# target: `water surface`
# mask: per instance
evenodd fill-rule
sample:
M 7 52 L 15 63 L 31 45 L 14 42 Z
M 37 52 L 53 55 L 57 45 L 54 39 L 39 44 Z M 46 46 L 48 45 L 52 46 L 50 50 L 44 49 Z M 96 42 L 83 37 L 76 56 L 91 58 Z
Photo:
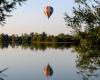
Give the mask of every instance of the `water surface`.
M 74 49 L 70 48 L 58 49 L 52 48 L 48 48 L 44 50 L 32 50 L 28 48 L 24 49 L 21 47 L 15 47 L 13 48 L 9 46 L 8 48 L 0 49 L 0 70 L 2 70 L 6 68 L 8 68 L 8 69 L 1 73 L 0 74 L 1 80 L 32 80 L 100 80 L 100 77 L 94 75 L 88 77 L 86 74 L 86 72 L 85 74 L 81 68 L 82 71 L 80 71 L 80 69 L 76 66 L 77 64 L 78 56 L 77 58 L 77 53 L 76 53 L 72 51 Z M 49 65 L 51 66 L 53 70 L 53 74 L 52 76 L 48 76 L 48 77 L 44 75 L 43 70 L 44 72 L 44 68 L 47 64 L 51 64 Z M 99 74 L 100 72 L 98 69 L 97 71 L 95 72 Z

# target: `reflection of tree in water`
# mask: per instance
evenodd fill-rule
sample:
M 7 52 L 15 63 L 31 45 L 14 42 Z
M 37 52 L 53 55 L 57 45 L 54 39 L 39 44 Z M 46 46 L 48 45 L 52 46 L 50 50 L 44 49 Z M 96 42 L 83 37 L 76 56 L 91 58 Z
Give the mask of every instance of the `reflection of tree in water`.
M 21 49 L 28 49 L 28 48 L 32 50 L 43 50 L 43 51 L 47 49 L 48 48 L 61 49 L 69 48 L 74 44 L 72 43 L 22 43 L 18 42 L 14 43 L 6 42 L 0 42 L 0 49 L 7 48 L 10 46 L 13 48 L 20 46 L 23 48 Z M 76 45 L 75 43 L 74 45 Z
M 4 68 L 6 69 L 0 70 L 0 80 L 4 80 L 5 79 L 1 77 L 5 77 L 7 76 L 2 73 L 8 69 L 9 68 Z
M 83 76 L 82 79 L 83 80 L 91 80 L 91 79 L 95 80 L 95 79 L 100 77 L 100 48 L 99 47 L 91 48 L 83 48 L 80 46 L 76 47 L 75 46 L 75 51 L 77 51 L 78 52 L 77 57 L 76 66 L 79 70 L 79 72 L 76 72 L 79 74 Z
M 30 48 L 32 50 L 43 50 L 44 51 L 48 48 L 61 49 L 69 48 L 74 44 L 70 43 L 33 43 L 31 44 L 20 44 L 20 46 L 24 49 Z M 75 43 L 74 45 L 76 45 Z
M 0 47 L 1 49 L 6 48 L 8 48 L 9 44 L 10 43 L 4 42 L 6 43 L 0 43 Z

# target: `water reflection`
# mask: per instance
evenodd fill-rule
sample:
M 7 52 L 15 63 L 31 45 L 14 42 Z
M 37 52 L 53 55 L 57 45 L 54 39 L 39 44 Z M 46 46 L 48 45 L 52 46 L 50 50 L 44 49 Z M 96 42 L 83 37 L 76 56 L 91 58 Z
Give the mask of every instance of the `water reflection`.
M 0 70 L 0 80 L 4 80 L 4 78 L 2 77 L 6 77 L 8 76 L 2 73 L 8 69 L 9 68 L 4 68 L 6 69 Z
M 7 42 L 3 43 L 0 42 L 0 47 L 1 49 L 8 48 L 10 46 L 13 48 L 21 46 L 23 50 L 24 49 L 27 49 L 28 48 L 32 50 L 43 50 L 43 51 L 47 49 L 48 48 L 61 49 L 69 48 L 73 45 L 77 45 L 77 43 L 72 44 L 74 43 L 31 43 L 33 44 L 29 43 L 25 43 L 21 44 L 17 43 L 11 43 Z
M 82 80 L 91 80 L 91 79 L 95 80 L 97 77 L 97 79 L 100 78 L 100 47 L 88 48 L 82 48 L 82 46 L 77 46 L 74 48 L 77 53 L 77 57 L 76 66 L 78 68 L 79 72 L 76 73 L 82 76 Z
M 2 49 L 4 48 L 8 48 L 10 44 L 11 47 L 12 45 L 12 49 L 13 48 L 20 46 L 23 48 L 21 49 L 28 49 L 26 48 L 32 49 L 28 51 L 32 51 L 34 52 L 36 50 L 43 50 L 44 53 L 46 49 L 49 48 L 54 48 L 55 51 L 57 50 L 55 49 L 62 49 L 60 50 L 64 49 L 73 48 L 75 53 L 77 54 L 75 54 L 77 57 L 75 64 L 74 63 L 72 64 L 77 66 L 73 69 L 77 69 L 76 74 L 80 77 L 81 75 L 81 79 L 78 78 L 74 80 L 99 80 L 100 78 L 100 47 L 95 47 L 89 48 L 91 47 L 84 47 L 83 49 L 83 47 L 79 45 L 78 47 L 76 43 L 75 45 L 74 43 L 74 46 L 72 46 L 73 44 L 69 43 L 65 43 L 67 44 L 63 43 L 63 44 L 61 43 L 57 44 L 59 43 L 50 43 L 42 44 L 44 43 L 38 44 L 40 43 L 28 44 L 11 44 L 6 43 L 4 44 L 0 44 L 0 48 Z M 43 75 L 48 78 L 51 78 L 49 77 L 54 76 L 53 73 L 55 71 L 56 74 L 58 70 L 54 70 L 53 69 L 51 65 L 51 64 L 47 64 L 41 72 L 43 71 Z M 52 61 L 50 60 L 54 58 L 49 58 L 50 56 L 51 55 L 47 55 L 46 57 L 41 53 L 41 54 L 38 55 L 34 54 L 34 59 L 32 55 L 32 61 L 30 62 L 34 62 L 34 63 L 38 61 L 39 59 L 39 62 L 43 60 L 44 63 L 46 60 L 50 61 Z M 8 70 L 7 69 L 6 67 L 5 69 L 0 71 L 0 74 L 4 71 Z M 60 63 L 61 55 L 58 61 L 58 62 L 59 64 Z M 4 80 L 1 75 L 0 80 Z M 58 54 L 54 57 L 58 58 Z M 73 73 L 70 72 L 71 76 Z M 50 53 L 49 51 L 45 53 Z M 71 60 L 70 61 L 68 64 L 70 64 Z M 26 61 L 29 59 L 25 59 Z M 29 63 L 25 63 L 26 65 Z M 57 63 L 53 63 L 53 64 L 57 64 Z M 61 54 L 63 52 L 62 50 Z M 47 58 L 46 58 L 47 56 L 49 57 Z M 16 53 L 18 52 L 17 50 Z M 20 58 L 19 56 L 18 59 Z M 71 59 L 73 58 L 68 58 Z M 65 63 L 67 62 L 66 60 Z M 68 79 L 71 80 L 73 79 Z M 52 51 L 51 53 L 53 53 Z M 53 52 L 55 53 L 57 52 Z M 68 53 L 67 51 L 66 53 Z M 36 57 L 37 55 L 37 59 Z M 44 60 L 44 56 L 45 58 Z M 21 60 L 23 60 L 22 58 Z M 66 68 L 68 68 L 67 66 Z M 58 75 L 57 77 L 59 77 Z M 70 77 L 69 75 L 68 77 Z M 42 65 L 42 62 L 41 63 Z
M 53 69 L 52 68 L 49 64 L 45 66 L 44 69 L 44 74 L 47 78 L 48 77 L 53 75 Z

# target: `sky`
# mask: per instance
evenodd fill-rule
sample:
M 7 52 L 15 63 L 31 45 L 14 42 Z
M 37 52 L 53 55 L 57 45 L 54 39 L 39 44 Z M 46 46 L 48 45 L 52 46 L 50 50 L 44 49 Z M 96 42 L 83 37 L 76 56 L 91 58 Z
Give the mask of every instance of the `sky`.
M 64 13 L 67 12 L 69 14 L 71 14 L 73 5 L 74 5 L 74 0 L 26 0 L 28 1 L 24 2 L 22 6 L 18 6 L 17 9 L 15 9 L 11 14 L 14 16 L 7 18 L 6 24 L 2 27 L 1 25 L 0 27 L 0 31 L 1 33 L 10 34 L 17 34 L 28 33 L 28 34 L 32 32 L 37 32 L 39 33 L 46 32 L 47 34 L 51 34 L 56 35 L 61 33 L 70 34 L 70 28 L 66 28 L 68 27 L 64 24 L 66 24 L 64 20 Z M 43 10 L 46 5 L 49 5 L 53 7 L 54 9 L 54 11 L 52 15 L 48 21 L 48 19 L 45 15 Z

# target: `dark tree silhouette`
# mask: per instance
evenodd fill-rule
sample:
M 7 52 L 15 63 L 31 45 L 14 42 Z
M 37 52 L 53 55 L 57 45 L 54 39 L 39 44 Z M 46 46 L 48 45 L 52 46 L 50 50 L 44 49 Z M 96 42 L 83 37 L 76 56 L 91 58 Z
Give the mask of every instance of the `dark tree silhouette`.
M 5 24 L 6 18 L 11 16 L 11 12 L 15 9 L 16 9 L 16 5 L 19 4 L 21 7 L 22 2 L 27 1 L 25 0 L 0 0 L 0 23 L 1 25 Z
M 87 33 L 88 32 L 91 30 L 95 30 L 94 29 L 100 26 L 100 1 L 98 0 L 74 0 L 77 6 L 73 7 L 73 13 L 72 11 L 73 15 L 74 16 L 71 16 L 66 13 L 65 16 L 65 21 L 66 21 L 68 26 L 72 28 L 76 33 L 82 32 L 83 27 Z

